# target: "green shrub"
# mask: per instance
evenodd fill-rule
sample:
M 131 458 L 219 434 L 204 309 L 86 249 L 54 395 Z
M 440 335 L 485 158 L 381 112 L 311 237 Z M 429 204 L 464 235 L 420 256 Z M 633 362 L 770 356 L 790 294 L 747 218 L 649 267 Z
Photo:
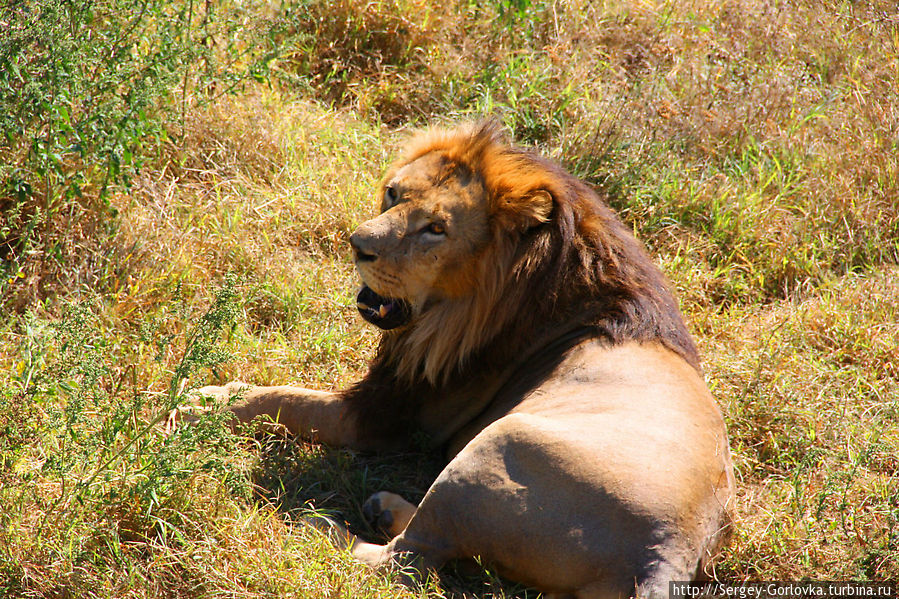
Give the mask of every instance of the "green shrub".
M 167 323 L 147 321 L 141 331 L 113 340 L 92 308 L 73 303 L 60 320 L 47 323 L 27 317 L 14 374 L 0 388 L 0 500 L 6 508 L 0 515 L 0 588 L 15 588 L 19 562 L 43 556 L 67 565 L 113 558 L 120 544 L 131 541 L 151 542 L 190 534 L 197 513 L 211 508 L 195 505 L 199 488 L 209 497 L 249 497 L 249 474 L 235 463 L 235 438 L 228 432 L 223 414 L 204 415 L 195 426 L 180 426 L 167 435 L 162 423 L 173 408 L 187 402 L 186 391 L 197 385 L 192 380 L 230 357 L 221 347 L 221 337 L 234 326 L 239 302 L 234 282 L 228 278 L 204 315 L 174 312 Z M 143 387 L 148 373 L 136 361 L 135 352 L 143 343 L 154 345 L 160 362 L 170 366 L 166 392 L 151 393 Z M 182 329 L 182 333 L 169 336 L 159 335 L 158 327 L 164 324 Z M 29 514 L 43 514 L 36 522 Z
M 277 30 L 277 19 L 258 18 L 266 13 L 256 3 L 149 0 L 27 0 L 0 6 L 4 32 L 0 39 L 0 273 L 0 297 L 11 282 L 26 275 L 26 260 L 63 262 L 66 249 L 53 232 L 69 233 L 74 224 L 85 220 L 86 236 L 102 236 L 110 211 L 108 192 L 116 186 L 128 186 L 135 173 L 168 137 L 179 134 L 178 124 L 193 104 L 232 90 L 249 76 L 262 76 L 270 58 L 268 42 Z

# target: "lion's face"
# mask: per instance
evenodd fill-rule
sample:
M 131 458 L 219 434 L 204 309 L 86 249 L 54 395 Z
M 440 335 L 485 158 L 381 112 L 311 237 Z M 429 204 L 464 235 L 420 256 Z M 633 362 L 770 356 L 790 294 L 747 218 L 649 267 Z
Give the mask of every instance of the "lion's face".
M 393 329 L 406 324 L 426 307 L 434 303 L 470 294 L 475 283 L 475 263 L 490 239 L 485 189 L 480 181 L 466 168 L 449 160 L 439 152 L 430 152 L 399 168 L 384 185 L 380 215 L 360 225 L 351 237 L 356 266 L 364 285 L 357 299 L 359 310 L 365 319 L 383 329 Z

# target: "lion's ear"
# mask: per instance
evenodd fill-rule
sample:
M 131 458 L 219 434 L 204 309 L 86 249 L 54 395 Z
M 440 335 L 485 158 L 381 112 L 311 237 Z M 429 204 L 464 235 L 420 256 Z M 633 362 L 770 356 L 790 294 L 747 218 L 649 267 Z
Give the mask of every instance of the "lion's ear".
M 530 222 L 529 227 L 546 222 L 549 218 L 553 208 L 553 198 L 549 191 L 541 189 L 533 193 L 529 198 L 527 213 L 527 217 Z
M 523 231 L 548 221 L 553 208 L 553 198 L 549 191 L 543 189 L 539 189 L 519 198 L 506 198 L 503 202 L 503 217 L 513 228 Z

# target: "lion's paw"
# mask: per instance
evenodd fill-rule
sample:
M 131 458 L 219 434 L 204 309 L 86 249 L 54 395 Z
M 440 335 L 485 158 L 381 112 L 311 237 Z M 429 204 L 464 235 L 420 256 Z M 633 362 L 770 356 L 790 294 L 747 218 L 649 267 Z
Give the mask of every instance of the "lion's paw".
M 212 407 L 202 406 L 187 405 L 185 406 L 179 406 L 171 410 L 168 414 L 165 421 L 164 430 L 167 435 L 171 435 L 180 426 L 193 424 L 197 422 L 202 414 L 211 411 Z
M 387 533 L 392 537 L 399 535 L 406 527 L 417 509 L 415 505 L 407 501 L 397 494 L 383 491 L 373 494 L 363 505 L 363 515 L 372 526 Z
M 172 434 L 179 426 L 195 424 L 202 415 L 213 410 L 217 406 L 224 405 L 233 397 L 241 394 L 250 387 L 245 383 L 238 381 L 232 381 L 223 386 L 207 386 L 190 391 L 187 395 L 187 404 L 178 406 L 170 411 L 165 420 L 164 430 L 167 435 Z
M 229 401 L 232 397 L 241 395 L 251 386 L 240 381 L 232 381 L 223 386 L 207 386 L 191 391 L 188 396 L 190 405 L 200 405 L 204 406 L 210 403 L 217 404 Z

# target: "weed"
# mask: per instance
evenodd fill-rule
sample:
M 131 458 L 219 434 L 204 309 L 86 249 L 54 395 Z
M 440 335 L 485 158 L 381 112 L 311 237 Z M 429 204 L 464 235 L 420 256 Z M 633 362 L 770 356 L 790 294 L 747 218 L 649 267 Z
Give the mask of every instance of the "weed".
M 136 383 L 138 366 L 110 345 L 93 308 L 73 303 L 61 319 L 38 331 L 27 316 L 19 363 L 3 390 L 5 423 L 19 417 L 20 432 L 3 437 L 3 503 L 17 508 L 4 512 L 1 533 L 6 554 L 2 556 L 7 565 L 48 552 L 67 563 L 77 563 L 97 543 L 117 543 L 137 539 L 163 538 L 190 525 L 184 513 L 192 508 L 190 495 L 213 481 L 231 496 L 248 496 L 247 476 L 228 458 L 235 446 L 221 415 L 203 419 L 197 427 L 179 429 L 170 437 L 162 433 L 160 423 L 175 406 L 186 401 L 185 392 L 198 372 L 217 366 L 227 357 L 217 341 L 235 323 L 237 302 L 235 282 L 229 278 L 217 293 L 211 306 L 182 337 L 184 345 L 163 393 L 148 395 Z M 28 521 L 27 513 L 42 514 L 38 522 Z M 34 493 L 34 484 L 40 485 L 41 493 Z
M 275 26 L 262 18 L 262 25 L 248 26 L 241 4 L 129 0 L 53 1 L 5 3 L 0 9 L 4 32 L 0 44 L 0 299 L 30 279 L 52 279 L 47 272 L 77 259 L 77 248 L 67 247 L 77 231 L 86 237 L 107 238 L 115 210 L 109 201 L 109 190 L 128 185 L 141 167 L 178 129 L 172 125 L 184 118 L 188 104 L 233 90 L 241 81 L 265 67 L 268 47 L 263 42 Z

